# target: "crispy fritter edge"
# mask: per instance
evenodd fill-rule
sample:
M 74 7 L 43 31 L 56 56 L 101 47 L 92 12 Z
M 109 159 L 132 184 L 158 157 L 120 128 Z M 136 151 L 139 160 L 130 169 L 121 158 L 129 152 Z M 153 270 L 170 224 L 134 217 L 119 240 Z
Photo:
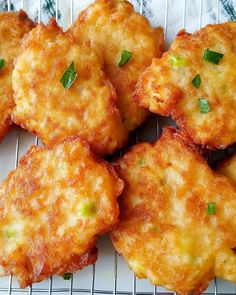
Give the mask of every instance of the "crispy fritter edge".
M 189 139 L 197 145 L 202 146 L 202 149 L 206 151 L 209 150 L 213 151 L 219 149 L 225 149 L 220 145 L 215 145 L 211 142 L 205 142 L 204 144 L 200 142 L 197 138 L 196 133 L 191 127 L 187 126 L 185 116 L 181 111 L 176 110 L 173 106 L 177 103 L 178 94 L 174 99 L 172 99 L 167 102 L 168 106 L 162 113 L 158 113 L 153 111 L 150 112 L 164 116 L 170 116 L 176 121 L 177 125 L 181 128 L 181 132 L 185 134 Z M 151 68 L 150 70 L 151 64 L 141 75 L 137 84 L 134 91 L 134 100 L 138 103 L 140 107 L 148 108 L 150 110 L 148 105 L 146 102 L 140 101 L 140 97 L 147 97 L 148 95 L 146 90 L 142 86 L 143 82 L 142 81 L 147 79 L 148 73 L 150 72 L 152 73 Z M 222 26 L 222 24 L 209 24 L 204 27 L 200 29 L 193 33 L 188 33 L 185 29 L 181 29 L 176 35 L 175 39 L 172 41 L 175 42 L 179 38 L 185 38 L 185 36 L 199 36 L 201 37 L 207 28 L 217 26 Z M 161 58 L 154 58 L 152 62 L 158 61 Z M 169 49 L 163 55 L 168 53 L 169 50 L 172 49 L 172 43 Z M 223 23 L 224 24 L 232 23 L 232 20 L 227 22 Z M 161 101 L 161 98 L 158 99 Z M 181 88 L 180 91 L 181 94 Z
M 141 142 L 130 147 L 127 151 L 122 157 L 118 157 L 114 160 L 113 165 L 113 166 L 117 172 L 117 167 L 118 167 L 121 160 L 131 153 L 135 152 L 138 147 L 139 150 L 140 146 L 145 146 L 154 147 L 158 144 L 160 140 L 165 140 L 163 139 L 169 138 L 173 140 L 175 139 L 180 143 L 190 150 L 198 155 L 200 159 L 206 163 L 207 163 L 205 159 L 201 157 L 203 156 L 201 155 L 205 155 L 206 151 L 200 146 L 199 145 L 195 145 L 189 138 L 187 134 L 171 126 L 164 126 L 162 130 L 162 134 L 160 138 L 158 139 L 153 143 L 145 142 Z
M 45 146 L 40 146 L 32 145 L 28 151 L 22 157 L 19 162 L 19 165 L 23 165 L 26 161 L 29 156 L 31 156 L 40 151 L 49 150 L 54 150 L 57 146 L 62 145 L 65 143 L 75 143 L 80 142 L 83 146 L 88 152 L 89 156 L 91 156 L 95 163 L 99 164 L 103 166 L 108 170 L 110 175 L 115 179 L 116 179 L 119 184 L 119 188 L 117 194 L 119 196 L 122 192 L 124 187 L 124 183 L 122 179 L 120 179 L 117 173 L 113 167 L 113 165 L 107 162 L 94 153 L 87 141 L 86 141 L 82 138 L 79 136 L 72 136 L 68 138 L 57 144 L 52 148 L 49 148 Z M 9 173 L 7 178 L 13 174 L 15 170 L 14 170 Z
M 12 127 L 12 126 L 14 123 L 11 118 L 11 116 L 8 116 L 8 117 L 3 124 L 2 128 L 0 131 L 0 143 L 1 143 L 5 135 L 9 132 Z M 17 13 L 15 12 L 0 12 L 0 14 L 16 14 L 21 21 L 27 21 L 31 24 L 32 28 L 33 29 L 36 25 L 28 16 L 26 12 L 24 10 L 20 9 Z M 14 107 L 14 100 L 12 96 L 12 109 L 11 107 L 12 111 Z M 22 41 L 25 37 L 28 34 L 24 34 L 26 35 L 21 39 L 20 43 L 22 43 Z M 13 66 L 15 63 L 15 59 L 13 62 Z M 12 91 L 13 93 L 13 88 Z
M 106 85 L 110 90 L 109 102 L 108 111 L 110 114 L 115 113 L 119 116 L 121 115 L 117 106 L 117 95 L 114 87 L 108 77 L 106 77 L 103 67 L 105 67 L 103 63 L 101 68 L 103 72 L 101 74 L 106 81 Z M 38 26 L 45 27 L 51 30 L 55 30 L 58 34 L 63 35 L 71 41 L 79 45 L 76 41 L 71 31 L 66 31 L 64 32 L 60 26 L 59 27 L 55 18 L 51 18 L 46 26 L 43 22 L 41 22 L 34 27 Z M 11 115 L 11 122 L 15 123 L 15 125 L 19 126 L 24 129 L 29 131 L 32 134 L 36 136 L 40 137 L 37 131 L 33 129 L 29 130 L 26 126 L 21 120 L 17 119 L 13 112 Z M 96 152 L 101 156 L 105 154 L 111 154 L 113 153 L 123 146 L 127 144 L 128 140 L 128 136 L 125 136 L 122 140 L 120 144 L 110 152 L 105 152 L 106 150 L 105 148 L 100 150 Z M 32 41 L 28 39 L 28 34 L 23 37 L 21 44 L 20 53 L 28 47 L 28 43 Z M 14 103 L 13 110 L 16 105 L 14 98 L 14 94 L 13 96 Z M 14 65 L 17 61 L 17 57 L 14 62 Z M 79 135 L 74 135 L 79 137 L 81 136 Z
M 54 150 L 58 145 L 62 145 L 65 143 L 73 143 L 80 142 L 87 151 L 89 155 L 93 159 L 95 163 L 102 165 L 117 182 L 117 191 L 116 193 L 118 197 L 122 192 L 124 188 L 124 181 L 120 178 L 119 178 L 118 174 L 113 167 L 113 165 L 98 157 L 92 150 L 89 145 L 85 140 L 78 136 L 72 136 L 59 143 L 52 148 L 48 148 L 44 146 L 39 147 L 39 146 L 32 145 L 28 151 L 23 155 L 19 162 L 19 166 L 25 164 L 28 158 L 28 157 L 32 156 L 37 153 L 43 151 Z M 82 255 L 80 257 L 79 263 L 75 265 L 69 266 L 65 266 L 68 272 L 74 272 L 83 268 L 88 265 L 93 264 L 97 260 L 97 256 L 98 250 L 96 246 L 96 241 L 99 236 L 103 234 L 111 231 L 117 225 L 112 225 L 109 229 L 104 232 L 101 232 L 96 235 L 91 243 L 91 247 Z M 9 172 L 7 177 L 0 186 L 4 185 L 10 177 L 14 174 L 15 170 Z M 28 281 L 26 285 L 21 285 L 21 288 L 25 288 L 33 282 L 29 282 Z M 12 273 L 5 273 L 1 275 L 9 275 Z M 38 280 L 39 281 L 43 280 L 40 277 Z M 62 275 L 65 273 L 59 273 Z

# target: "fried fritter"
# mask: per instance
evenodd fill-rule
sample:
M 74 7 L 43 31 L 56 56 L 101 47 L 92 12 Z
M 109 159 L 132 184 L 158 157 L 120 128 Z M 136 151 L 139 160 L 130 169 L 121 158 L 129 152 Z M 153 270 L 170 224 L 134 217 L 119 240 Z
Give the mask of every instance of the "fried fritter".
M 195 143 L 211 149 L 222 149 L 236 141 L 236 116 L 235 112 L 236 106 L 236 79 L 234 66 L 236 62 L 235 48 L 236 44 L 236 22 L 228 22 L 222 24 L 212 25 L 208 25 L 194 34 L 190 34 L 183 31 L 179 33 L 170 48 L 161 59 L 154 59 L 151 66 L 149 67 L 139 80 L 136 91 L 136 98 L 141 106 L 148 108 L 152 112 L 165 116 L 170 115 L 176 120 L 177 124 Z
M 0 12 L 0 58 L 4 64 L 0 71 L 0 142 L 4 136 L 7 132 L 11 123 L 11 112 L 14 105 L 13 101 L 12 80 L 13 61 L 19 53 L 20 43 L 23 36 L 29 32 L 34 26 L 33 22 L 28 18 L 26 13 L 22 10 L 17 13 L 13 12 Z
M 17 169 L 10 174 L 0 187 L 0 262 L 6 273 L 15 275 L 23 288 L 33 283 L 47 278 L 55 274 L 63 275 L 68 272 L 74 272 L 94 262 L 97 257 L 96 241 L 98 236 L 108 231 L 117 223 L 119 211 L 117 199 L 123 188 L 123 181 L 119 179 L 112 166 L 104 161 L 97 158 L 90 150 L 89 146 L 80 138 L 70 138 L 51 149 L 33 146 L 22 159 Z
M 236 183 L 236 153 L 235 153 L 228 158 L 224 160 L 217 165 L 217 169 L 216 169 L 218 172 L 223 174 L 229 178 L 234 182 Z
M 106 78 L 102 69 L 102 63 L 90 46 L 85 44 L 80 46 L 76 43 L 70 34 L 63 33 L 53 19 L 48 26 L 40 24 L 34 29 L 30 33 L 24 40 L 22 45 L 20 54 L 17 59 L 13 73 L 13 84 L 15 105 L 12 118 L 15 123 L 35 134 L 40 137 L 45 145 L 50 147 L 68 137 L 74 135 L 79 135 L 89 142 L 97 153 L 102 154 L 109 154 L 122 145 L 124 137 L 123 135 L 121 118 L 116 103 L 117 96 L 113 87 L 107 78 Z M 62 77 L 73 61 L 78 76 L 69 89 L 65 89 L 60 81 Z
M 150 25 L 146 18 L 135 12 L 132 5 L 128 1 L 112 0 L 97 0 L 81 13 L 78 18 L 72 26 L 70 30 L 78 42 L 90 42 L 104 60 L 105 66 L 105 71 L 115 88 L 118 95 L 118 105 L 121 111 L 124 126 L 127 134 L 139 126 L 148 117 L 148 112 L 144 109 L 139 107 L 133 97 L 133 92 L 138 79 L 142 72 L 151 64 L 152 58 L 161 56 L 163 52 L 164 40 L 162 28 L 153 29 Z M 132 55 L 131 59 L 124 65 L 119 68 L 118 64 L 121 59 L 121 55 L 124 50 L 129 51 Z
M 160 285 L 183 294 L 190 292 L 200 294 L 208 285 L 211 279 L 217 276 L 236 283 L 236 256 L 233 250 L 236 246 L 236 188 L 227 178 L 212 171 L 196 149 L 196 147 L 189 146 L 184 135 L 180 133 L 173 128 L 169 127 L 164 132 L 160 140 L 153 144 L 144 143 L 136 145 L 122 158 L 116 164 L 117 170 L 126 183 L 124 191 L 120 199 L 120 222 L 117 228 L 113 230 L 111 235 L 115 248 L 127 261 L 130 267 L 139 278 L 148 278 L 153 284 Z

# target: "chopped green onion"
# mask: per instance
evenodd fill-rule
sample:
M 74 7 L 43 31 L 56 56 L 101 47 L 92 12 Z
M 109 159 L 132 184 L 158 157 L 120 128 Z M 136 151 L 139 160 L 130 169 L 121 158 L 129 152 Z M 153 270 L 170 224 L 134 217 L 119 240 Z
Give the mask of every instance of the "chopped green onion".
M 207 113 L 211 111 L 211 108 L 208 100 L 203 98 L 199 98 L 198 103 L 198 108 L 199 106 L 200 113 Z
M 70 87 L 74 82 L 77 77 L 77 73 L 75 67 L 74 62 L 72 62 L 64 73 L 60 81 L 62 85 L 63 85 L 65 89 L 69 89 Z
M 6 62 L 4 59 L 0 59 L 0 70 L 3 68 Z
M 192 84 L 195 88 L 199 89 L 200 87 L 201 82 L 201 78 L 199 74 L 198 74 L 193 78 L 192 83 Z
M 63 279 L 66 280 L 70 280 L 72 276 L 72 273 L 66 273 L 63 275 Z
M 216 212 L 216 203 L 210 202 L 212 203 L 208 203 L 207 206 L 207 211 L 208 215 L 214 215 Z
M 146 163 L 145 159 L 139 159 L 138 161 L 137 159 L 137 164 L 138 166 L 142 166 L 146 164 Z
M 132 53 L 126 50 L 123 50 L 121 56 L 120 62 L 118 64 L 119 67 L 121 67 L 127 63 L 132 57 Z
M 191 259 L 192 257 L 191 262 L 194 264 L 198 263 L 199 259 L 199 257 L 193 256 L 192 255 Z
M 11 230 L 4 230 L 3 232 L 5 237 L 10 238 L 14 237 L 15 235 L 15 231 Z
M 185 66 L 187 63 L 185 59 L 179 55 L 171 55 L 168 60 L 169 64 L 171 67 L 172 68 L 177 68 Z
M 153 232 L 160 233 L 160 231 L 159 227 L 155 226 L 153 226 L 152 229 Z
M 218 52 L 212 51 L 208 48 L 204 50 L 203 60 L 206 60 L 210 62 L 215 64 L 219 64 L 219 61 L 223 58 L 224 54 Z
M 96 215 L 97 209 L 97 208 L 95 204 L 93 203 L 84 203 L 81 208 L 81 212 L 82 216 L 86 217 L 90 217 L 94 215 L 95 213 Z

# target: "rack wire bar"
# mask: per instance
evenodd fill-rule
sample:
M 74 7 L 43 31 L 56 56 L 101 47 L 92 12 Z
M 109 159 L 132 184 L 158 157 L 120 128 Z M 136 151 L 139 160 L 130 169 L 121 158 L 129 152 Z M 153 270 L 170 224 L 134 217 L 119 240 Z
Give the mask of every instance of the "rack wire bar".
M 117 253 L 118 252 L 114 251 L 114 285 L 113 294 L 116 295 L 117 293 Z
M 48 295 L 51 295 L 52 291 L 52 285 L 53 279 L 52 276 L 49 280 L 49 286 L 48 291 Z
M 66 293 L 70 294 L 70 288 L 54 288 L 50 291 L 53 293 Z M 94 293 L 95 294 L 114 295 L 113 290 L 104 290 L 96 289 L 95 288 Z M 90 288 L 88 289 L 83 289 L 73 288 L 73 293 L 77 293 L 90 294 L 91 290 Z M 32 293 L 44 293 L 44 294 L 49 292 L 49 289 L 43 288 L 32 288 Z M 133 295 L 132 291 L 117 291 L 117 295 Z M 17 293 L 25 293 L 27 292 L 23 289 L 16 288 L 12 288 L 12 292 Z M 177 293 L 173 292 L 169 291 L 170 292 L 159 292 L 156 294 L 161 295 L 173 295 Z M 138 295 L 151 295 L 154 293 L 152 292 L 147 292 L 142 291 L 135 293 Z M 220 295 L 235 295 L 235 293 L 223 292 L 219 293 L 216 294 Z M 209 292 L 204 292 L 204 295 L 212 295 L 215 293 Z M 5 292 L 8 290 L 5 288 L 1 288 L 3 289 L 0 289 L 1 292 Z
M 139 292 L 137 289 L 137 280 L 134 274 L 133 277 L 133 282 L 132 291 L 123 291 L 117 290 L 118 280 L 118 254 L 114 251 L 114 273 L 113 290 L 101 290 L 95 288 L 96 267 L 95 263 L 92 267 L 92 276 L 91 281 L 90 288 L 74 288 L 74 278 L 72 273 L 70 280 L 69 287 L 63 288 L 53 287 L 53 278 L 51 277 L 48 282 L 48 288 L 40 288 L 32 286 L 28 287 L 28 290 L 25 290 L 13 287 L 13 280 L 11 275 L 9 276 L 8 281 L 8 287 L 4 288 L 0 288 L 0 292 L 6 292 L 6 294 L 11 295 L 12 292 L 17 293 L 24 293 L 28 292 L 29 295 L 36 293 L 46 293 L 50 295 L 53 293 L 66 293 L 72 295 L 75 293 L 81 293 L 93 295 L 96 294 L 104 294 L 111 295 L 109 294 L 120 295 L 173 295 L 177 293 L 173 292 L 158 292 L 156 286 L 153 287 L 153 292 Z M 167 39 L 168 29 L 169 5 L 169 0 L 165 0 L 165 12 L 164 29 L 165 39 Z M 20 128 L 17 128 L 16 135 L 15 162 L 15 168 L 17 167 L 19 158 Z M 214 281 L 214 288 L 213 292 L 205 292 L 204 295 L 232 295 L 232 293 L 220 292 L 218 291 L 217 280 L 216 278 Z M 182 0 L 183 2 L 182 21 L 183 28 L 185 28 L 186 22 L 186 0 Z M 199 12 L 198 27 L 201 28 L 202 24 L 202 12 L 203 4 L 202 0 L 199 0 Z M 38 22 L 42 21 L 42 0 L 38 0 Z M 74 4 L 73 0 L 70 0 L 70 24 L 74 23 L 73 22 L 73 18 Z M 59 0 L 54 0 L 55 8 L 55 12 L 56 20 L 58 20 L 59 12 Z M 216 23 L 219 23 L 219 0 L 215 0 L 216 2 Z M 143 12 L 143 7 L 144 3 L 143 0 L 139 0 L 139 11 L 141 15 Z M 156 131 L 157 139 L 159 136 L 159 122 L 157 116 L 156 123 Z M 10 11 L 11 9 L 11 0 L 7 0 L 7 10 Z M 35 143 L 38 146 L 38 139 L 36 136 Z M 22 9 L 24 9 L 24 0 L 22 0 Z M 138 142 L 138 133 L 136 133 L 136 142 Z M 234 295 L 236 295 L 236 286 L 235 291 Z
M 10 275 L 9 278 L 8 291 L 8 295 L 11 295 L 12 289 L 12 275 Z
M 133 288 L 132 295 L 136 295 L 137 294 L 136 289 L 136 277 L 133 273 Z
M 72 295 L 74 291 L 73 286 L 73 278 L 74 280 L 73 275 L 72 273 L 70 280 L 70 285 L 69 294 Z M 54 290 L 53 289 L 53 291 L 54 291 Z
M 94 293 L 95 279 L 95 270 L 96 266 L 94 262 L 93 266 L 92 275 L 91 286 L 91 290 L 90 294 L 93 295 Z

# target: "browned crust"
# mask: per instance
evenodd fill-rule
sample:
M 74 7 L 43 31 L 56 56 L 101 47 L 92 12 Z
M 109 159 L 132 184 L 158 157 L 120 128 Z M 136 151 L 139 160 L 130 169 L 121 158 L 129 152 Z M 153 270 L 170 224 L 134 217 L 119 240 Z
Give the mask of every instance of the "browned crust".
M 121 158 L 115 162 L 114 167 L 118 171 L 125 181 L 125 188 L 119 200 L 121 215 L 119 224 L 110 235 L 117 252 L 124 256 L 129 265 L 139 278 L 148 278 L 152 283 L 161 285 L 172 290 L 178 290 L 180 294 L 187 294 L 186 289 L 193 294 L 202 294 L 212 279 L 216 276 L 235 282 L 235 272 L 230 276 L 218 263 L 217 255 L 226 249 L 234 249 L 235 241 L 234 221 L 231 221 L 236 209 L 235 197 L 236 191 L 236 186 L 227 178 L 212 171 L 201 155 L 202 150 L 192 144 L 186 134 L 172 127 L 166 127 L 160 139 L 153 144 L 147 143 L 141 143 L 134 146 Z M 210 219 L 206 210 L 208 203 L 216 201 L 219 215 Z M 188 262 L 180 261 L 187 253 L 191 256 Z M 152 226 L 158 226 L 158 232 L 152 233 Z M 199 258 L 197 264 L 191 260 L 194 256 Z M 205 236 L 209 237 L 200 241 L 201 237 Z M 217 244 L 214 236 L 218 236 Z M 213 246 L 205 247 L 208 243 Z M 176 256 L 173 263 L 171 258 Z M 140 159 L 145 162 L 140 164 Z
M 75 36 L 77 42 L 88 42 L 94 45 L 100 56 L 105 59 L 105 72 L 112 82 L 118 94 L 118 106 L 121 111 L 125 132 L 129 133 L 134 130 L 146 121 L 146 120 L 151 114 L 141 106 L 139 108 L 137 101 L 135 101 L 133 92 L 138 79 L 132 72 L 132 59 L 129 65 L 125 66 L 122 68 L 117 68 L 115 63 L 111 64 L 111 58 L 107 58 L 107 53 L 103 53 L 105 45 L 104 41 L 96 43 L 92 35 L 92 37 L 86 34 L 82 38 L 83 32 L 81 31 L 86 30 L 87 21 L 90 26 L 94 20 L 96 27 L 96 19 L 103 17 L 98 14 L 93 17 L 93 9 L 99 7 L 107 18 L 107 22 L 111 24 L 111 26 L 120 22 L 121 26 L 125 24 L 127 32 L 133 29 L 135 34 L 134 22 L 139 28 L 143 27 L 147 28 L 146 35 L 154 41 L 155 53 L 153 56 L 147 56 L 146 61 L 142 61 L 136 62 L 134 67 L 136 72 L 140 74 L 152 62 L 150 58 L 155 57 L 161 57 L 164 50 L 164 33 L 162 27 L 152 28 L 147 18 L 135 12 L 132 4 L 128 1 L 125 0 L 121 2 L 125 9 L 116 9 L 120 1 L 101 0 L 97 0 L 80 13 L 74 24 L 67 30 Z M 114 46 L 114 57 L 117 53 L 119 41 L 113 42 L 111 49 L 112 51 Z M 131 38 L 130 43 L 132 47 L 133 40 Z M 139 67 L 143 67 L 140 73 Z M 90 19 L 90 11 L 92 15 Z M 105 28 L 103 32 L 107 32 Z M 111 29 L 110 36 L 112 33 Z M 100 25 L 98 21 L 98 26 Z
M 0 129 L 0 143 L 1 143 L 6 134 L 9 132 L 12 126 L 13 122 L 11 119 L 10 115 L 3 123 L 1 128 Z
M 16 22 L 20 30 L 22 26 L 23 27 L 31 29 L 35 26 L 35 23 L 31 20 L 29 19 L 27 14 L 26 13 L 26 12 L 21 9 L 16 13 L 17 12 L 0 12 L 0 18 L 2 18 L 0 21 L 1 22 L 7 21 L 11 19 L 12 22 Z M 9 113 L 8 115 L 2 123 L 1 121 L 0 134 L 0 143 L 4 137 L 9 131 L 13 122 L 11 119 L 11 115 Z M 9 105 L 9 109 L 11 109 L 14 107 L 13 96 L 14 95 L 8 93 Z M 2 71 L 2 75 L 3 75 L 2 79 L 5 79 L 4 73 L 6 76 L 9 73 L 5 74 L 5 70 L 3 67 Z M 18 41 L 21 42 L 21 40 Z M 11 61 L 14 62 L 14 61 L 15 60 Z M 9 70 L 10 69 L 6 70 L 9 71 Z
M 72 39 L 72 38 L 71 34 L 67 34 L 64 32 L 62 30 L 57 23 L 55 18 L 51 18 L 46 26 L 43 22 L 41 22 L 37 24 L 35 24 L 34 29 L 39 28 L 46 28 L 50 30 L 58 32 L 57 33 L 57 34 L 69 36 L 67 37 L 70 38 L 71 41 Z M 30 34 L 28 34 L 23 37 L 20 49 L 20 53 L 24 51 L 29 45 L 32 42 Z M 16 63 L 18 58 L 19 57 L 16 57 L 15 62 Z
M 15 17 L 14 16 L 16 15 L 20 23 L 21 22 L 25 22 L 30 26 L 34 27 L 36 25 L 28 16 L 26 12 L 22 9 L 21 8 L 18 12 L 8 11 L 0 12 L 0 16 L 6 16 L 8 18 L 11 16 Z
M 90 131 L 94 134 L 91 139 L 90 144 L 95 152 L 101 155 L 114 153 L 118 149 L 125 145 L 128 140 L 128 134 L 124 134 L 121 122 L 120 112 L 117 106 L 117 95 L 115 90 L 109 79 L 105 75 L 102 68 L 99 74 L 104 83 L 109 90 L 109 97 L 107 97 L 107 101 L 106 116 L 99 124 L 99 128 L 94 128 Z M 33 134 L 39 137 L 46 146 L 51 147 L 63 140 L 60 134 L 52 140 L 48 140 L 48 138 L 45 138 L 43 131 L 39 129 L 30 127 L 25 118 L 22 119 L 16 112 L 11 114 L 12 121 L 16 124 L 27 130 Z M 58 25 L 55 19 L 56 18 L 52 18 L 47 25 L 40 23 L 37 26 L 36 30 L 46 29 L 66 38 L 72 43 L 76 43 L 75 39 L 70 31 L 64 32 Z M 111 124 L 116 125 L 117 129 L 114 137 L 110 134 L 104 136 L 102 140 L 97 140 L 96 138 L 101 139 L 100 132 L 101 134 L 101 130 L 105 130 L 109 123 L 111 117 Z M 33 43 L 37 44 L 37 40 L 33 41 L 31 35 L 24 36 L 24 39 L 20 51 L 23 52 Z M 88 135 L 80 135 L 78 131 L 78 135 L 87 140 Z M 15 60 L 15 64 L 18 61 L 19 57 Z M 69 133 L 68 137 L 72 136 Z
M 64 270 L 63 270 L 58 274 L 62 275 L 66 273 L 67 272 L 73 273 L 77 271 L 82 269 L 87 266 L 95 263 L 97 259 L 98 252 L 98 248 L 95 246 L 96 247 L 91 247 L 88 251 L 81 256 L 76 257 L 72 257 L 72 263 L 65 265 Z
M 53 150 L 57 145 L 61 145 L 65 143 L 72 143 L 76 144 L 78 142 L 82 143 L 82 144 L 85 148 L 88 154 L 93 158 L 94 162 L 100 164 L 106 168 L 114 179 L 116 179 L 118 189 L 116 193 L 119 195 L 121 194 L 124 188 L 124 181 L 119 177 L 112 164 L 111 164 L 107 162 L 103 159 L 99 157 L 96 153 L 94 153 L 91 147 L 88 143 L 88 142 L 79 136 L 72 136 L 68 138 L 57 144 L 52 148 L 49 148 L 45 146 L 40 146 L 32 145 L 30 148 L 23 156 L 19 161 L 19 165 L 24 165 L 26 162 L 29 156 L 32 156 L 43 150 Z M 8 177 L 15 172 L 11 171 L 8 175 Z
M 97 247 L 92 245 L 90 249 L 89 249 L 82 255 L 77 256 L 73 255 L 71 256 L 71 260 L 66 263 L 57 273 L 57 275 L 61 275 L 62 276 L 66 273 L 73 273 L 82 269 L 85 267 L 95 263 L 97 259 L 98 251 Z M 20 284 L 20 288 L 24 290 L 27 286 L 31 286 L 34 283 L 40 282 L 51 277 L 51 270 L 46 268 L 42 269 L 42 270 L 40 275 L 36 277 L 32 276 L 27 279 L 22 280 Z M 9 271 L 6 271 L 5 275 L 15 275 Z M 7 267 L 5 266 L 3 265 L 3 267 Z
M 235 177 L 236 173 L 235 168 L 236 158 L 236 154 L 234 151 L 234 153 L 230 155 L 223 160 L 217 162 L 215 167 L 214 171 L 222 176 L 224 175 L 227 179 L 233 186 L 236 186 L 236 179 Z
M 7 259 L 0 255 L 0 262 L 4 269 L 6 274 L 16 275 L 22 288 L 24 288 L 33 283 L 48 278 L 54 274 L 62 275 L 68 272 L 74 272 L 82 268 L 95 262 L 97 258 L 97 253 L 96 242 L 98 237 L 103 234 L 110 231 L 118 223 L 119 207 L 116 199 L 122 192 L 124 185 L 123 181 L 119 178 L 112 165 L 99 158 L 91 149 L 88 143 L 78 136 L 73 136 L 65 140 L 57 145 L 52 149 L 45 147 L 32 146 L 19 162 L 19 165 L 17 169 L 21 169 L 21 173 L 14 171 L 10 172 L 7 179 L 2 183 L 2 188 L 7 187 L 9 194 L 10 202 L 11 202 L 15 192 L 10 190 L 15 186 L 20 189 L 20 194 L 15 197 L 16 203 L 22 201 L 22 197 L 31 196 L 33 190 L 38 190 L 36 178 L 26 173 L 27 170 L 34 171 L 41 163 L 44 151 L 53 151 L 58 147 L 60 147 L 57 151 L 61 151 L 61 146 L 65 153 L 70 153 L 74 146 L 79 146 L 78 150 L 79 154 L 75 153 L 73 157 L 68 156 L 68 161 L 74 161 L 75 156 L 78 162 L 81 156 L 96 172 L 97 164 L 106 168 L 98 171 L 106 171 L 105 175 L 106 179 L 112 181 L 113 187 L 109 188 L 110 184 L 106 182 L 104 185 L 108 185 L 108 192 L 111 202 L 105 213 L 110 222 L 106 221 L 101 215 L 97 225 L 96 230 L 82 246 L 85 252 L 81 254 L 76 254 L 78 250 L 69 252 L 68 243 L 70 243 L 76 250 L 78 246 L 73 238 L 73 231 L 77 229 L 72 227 L 72 232 L 63 236 L 64 240 L 58 245 L 59 237 L 47 246 L 48 235 L 44 235 L 43 226 L 40 230 L 39 240 L 34 240 L 36 232 L 31 233 L 32 242 L 34 245 L 29 246 L 28 250 L 22 254 L 18 248 L 9 254 L 12 259 Z M 53 261 L 47 260 L 47 256 L 41 258 L 42 254 L 42 249 L 46 250 L 47 255 L 51 253 L 53 245 L 57 245 L 60 249 L 57 256 Z M 31 205 L 27 203 L 25 208 L 17 207 L 24 216 L 31 215 L 34 217 Z M 57 222 L 57 214 L 61 211 L 57 211 L 57 203 L 55 203 L 55 217 L 50 217 Z M 76 181 L 77 177 L 79 177 L 72 174 L 68 179 L 72 181 Z M 8 205 L 8 202 L 4 206 L 5 198 L 4 193 L 1 197 L 3 202 L 1 208 Z M 59 256 L 62 251 L 66 252 L 68 256 Z M 26 182 L 21 176 L 25 173 Z M 29 210 L 29 214 L 24 212 L 20 210 Z M 51 224 L 49 229 L 53 232 L 53 227 Z M 66 187 L 67 183 L 61 184 Z M 38 264 L 40 269 L 37 270 Z M 43 165 L 41 169 L 45 169 Z
M 218 149 L 223 149 L 228 146 L 222 143 L 221 140 L 222 135 L 227 128 L 227 117 L 225 122 L 221 121 L 222 128 L 220 130 L 218 137 L 210 138 L 208 140 L 199 138 L 198 133 L 194 127 L 189 124 L 182 110 L 178 105 L 178 103 L 183 97 L 183 92 L 178 86 L 171 84 L 170 85 L 163 83 L 167 94 L 169 86 L 169 97 L 164 99 L 161 97 L 149 97 L 150 95 L 144 86 L 150 78 L 153 78 L 153 70 L 150 66 L 141 76 L 136 86 L 135 93 L 135 99 L 141 107 L 149 108 L 151 112 L 165 116 L 172 116 L 181 130 L 189 140 L 193 142 L 197 145 L 201 145 L 203 149 L 215 150 Z M 198 48 L 197 39 L 192 39 L 197 37 L 201 41 L 207 40 L 209 32 L 209 29 L 216 28 L 223 35 L 226 30 L 226 26 L 230 26 L 233 22 L 230 21 L 222 24 L 210 24 L 193 34 L 189 33 L 184 30 L 180 30 L 169 50 L 164 54 L 160 60 L 154 58 L 152 62 L 153 66 L 160 65 L 161 69 L 161 75 L 165 76 L 166 68 L 166 60 L 165 60 L 169 53 L 176 53 L 176 48 L 180 50 L 185 49 L 188 45 L 194 52 L 194 47 Z M 149 99 L 156 100 L 158 106 L 158 110 L 150 106 Z M 230 33 L 234 39 L 234 34 L 230 30 L 229 35 Z M 228 144 L 233 144 L 232 140 Z M 185 44 L 182 40 L 186 40 Z M 155 86 L 153 86 L 153 90 L 155 90 Z M 191 44 L 191 39 L 194 44 Z M 161 87 L 157 85 L 156 88 Z M 163 82 L 160 83 L 162 86 Z
M 188 136 L 183 132 L 171 126 L 165 126 L 162 131 L 162 135 L 157 141 L 153 143 L 149 143 L 145 142 L 143 143 L 139 143 L 133 146 L 131 146 L 127 153 L 121 158 L 121 160 L 126 157 L 130 154 L 138 150 L 142 149 L 142 147 L 154 147 L 158 144 L 160 140 L 162 141 L 171 138 L 171 140 L 176 140 L 189 150 L 197 154 L 199 159 L 199 160 L 205 162 L 203 163 L 207 163 L 201 155 L 205 152 L 204 151 L 201 147 L 196 145 L 190 141 Z M 119 158 L 112 164 L 115 168 L 115 170 L 117 170 L 120 160 Z
M 170 113 L 170 114 L 172 117 L 176 122 L 178 126 L 181 130 L 182 134 L 191 142 L 196 145 L 197 145 L 207 152 L 207 150 L 211 150 L 222 149 L 222 146 L 221 144 L 217 145 L 214 142 L 205 140 L 204 142 L 197 139 L 196 132 L 195 132 L 192 127 L 187 124 L 186 119 L 183 113 L 179 110 L 177 110 L 174 106 L 173 108 Z M 225 147 L 223 147 L 223 148 L 227 148 Z

